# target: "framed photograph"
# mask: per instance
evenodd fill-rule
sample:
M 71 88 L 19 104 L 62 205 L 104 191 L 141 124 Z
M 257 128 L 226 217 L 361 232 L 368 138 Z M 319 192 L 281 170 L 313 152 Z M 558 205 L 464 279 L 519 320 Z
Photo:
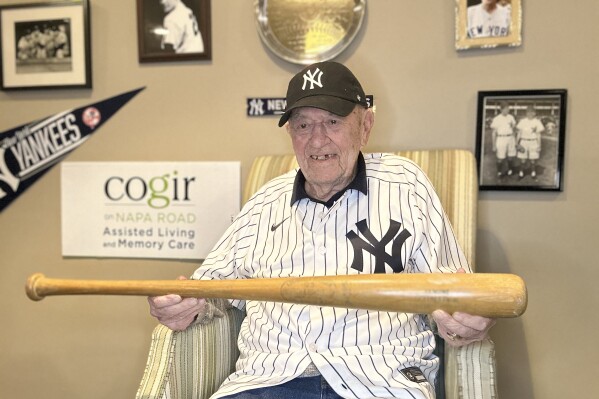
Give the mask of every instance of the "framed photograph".
M 547 90 L 484 91 L 478 92 L 477 132 L 476 155 L 478 166 L 479 184 L 480 190 L 539 190 L 562 191 L 563 162 L 565 142 L 567 90 L 561 89 Z
M 522 9 L 521 0 L 456 0 L 456 41 L 455 45 L 457 50 L 464 50 L 472 48 L 491 48 L 499 46 L 520 46 L 522 42 Z
M 90 24 L 90 13 L 88 0 L 55 2 L 0 6 L 0 73 L 1 77 L 0 88 L 6 90 L 92 88 L 91 69 Z
M 157 62 L 195 60 L 211 60 L 211 27 L 210 0 L 137 0 L 138 45 L 139 57 L 139 62 Z

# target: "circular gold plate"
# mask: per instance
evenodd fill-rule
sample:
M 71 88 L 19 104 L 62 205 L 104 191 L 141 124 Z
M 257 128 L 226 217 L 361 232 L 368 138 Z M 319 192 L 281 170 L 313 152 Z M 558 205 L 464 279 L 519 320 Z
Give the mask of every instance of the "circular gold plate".
M 309 64 L 334 58 L 344 50 L 353 40 L 360 28 L 365 14 L 366 0 L 255 0 L 255 9 L 257 29 L 262 40 L 271 51 L 281 58 L 290 62 L 301 64 Z

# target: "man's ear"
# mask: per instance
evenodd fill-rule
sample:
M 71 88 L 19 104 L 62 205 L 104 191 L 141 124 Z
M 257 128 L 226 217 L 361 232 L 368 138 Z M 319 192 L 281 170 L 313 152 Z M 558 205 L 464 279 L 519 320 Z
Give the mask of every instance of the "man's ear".
M 372 108 L 368 108 L 364 111 L 361 128 L 362 129 L 361 144 L 363 148 L 368 142 L 370 135 L 372 129 L 374 124 L 374 113 Z

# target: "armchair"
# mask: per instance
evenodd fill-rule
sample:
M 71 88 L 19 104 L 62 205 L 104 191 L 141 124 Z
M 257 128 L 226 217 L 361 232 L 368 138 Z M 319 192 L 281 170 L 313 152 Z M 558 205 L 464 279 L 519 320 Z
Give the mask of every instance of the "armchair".
M 243 315 L 240 310 L 230 309 L 224 317 L 206 325 L 194 325 L 182 332 L 174 332 L 160 324 L 154 330 L 146 367 L 136 398 L 141 399 L 175 399 L 186 398 L 201 399 L 208 398 L 234 369 L 238 354 L 236 341 Z M 477 197 L 478 191 L 475 161 L 472 153 L 464 150 L 426 150 L 422 151 L 403 151 L 395 153 L 415 161 L 427 173 L 438 194 L 464 252 L 470 263 L 474 267 L 475 250 Z M 491 399 L 497 397 L 496 388 L 495 362 L 493 341 L 488 340 L 456 349 L 445 345 L 439 337 L 438 355 L 444 358 L 444 365 L 440 371 L 437 388 L 437 399 Z M 294 155 L 260 156 L 253 163 L 246 184 L 243 201 L 245 201 L 266 182 L 275 177 L 297 167 Z

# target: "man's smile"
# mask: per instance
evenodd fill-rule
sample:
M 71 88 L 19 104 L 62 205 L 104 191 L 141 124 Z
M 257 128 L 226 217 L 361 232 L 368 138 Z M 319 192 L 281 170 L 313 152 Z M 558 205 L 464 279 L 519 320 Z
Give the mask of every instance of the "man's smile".
M 327 160 L 336 156 L 335 154 L 326 154 L 322 155 L 310 155 L 310 159 L 318 161 L 322 161 Z

